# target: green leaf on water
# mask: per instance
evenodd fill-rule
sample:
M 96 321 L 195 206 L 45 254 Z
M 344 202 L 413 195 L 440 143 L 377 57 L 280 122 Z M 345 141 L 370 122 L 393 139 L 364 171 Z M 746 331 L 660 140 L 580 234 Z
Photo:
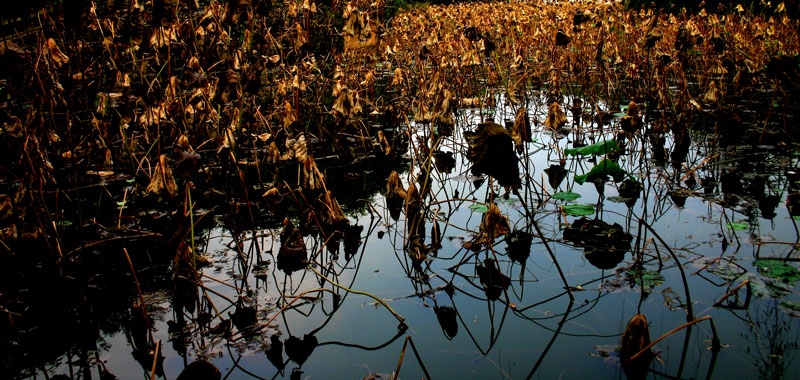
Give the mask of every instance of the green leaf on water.
M 745 223 L 734 222 L 730 222 L 732 223 L 727 224 L 727 227 L 734 230 L 747 230 L 749 227 L 749 225 Z
M 565 214 L 573 216 L 581 216 L 592 215 L 595 211 L 594 206 L 587 204 L 570 204 L 562 206 L 562 209 Z
M 569 148 L 564 150 L 565 155 L 590 155 L 588 154 L 601 155 L 606 154 L 613 150 L 617 150 L 618 148 L 615 140 L 605 140 L 594 144 L 581 147 L 577 148 Z
M 133 183 L 135 182 L 135 178 L 132 178 L 124 180 L 128 183 Z
M 641 273 L 641 277 L 637 271 L 632 269 L 627 271 L 627 275 L 633 280 L 635 284 L 642 286 L 645 292 L 649 292 L 656 287 L 664 283 L 665 279 L 663 275 L 658 272 L 650 270 L 646 270 Z
M 793 216 L 792 218 L 797 221 L 800 221 L 800 215 L 795 215 L 797 216 Z
M 608 200 L 615 203 L 624 203 L 629 199 L 624 197 L 618 196 L 612 196 L 605 198 Z
M 475 203 L 467 207 L 475 212 L 479 212 L 482 213 L 488 211 L 488 207 L 487 206 L 482 204 Z
M 756 260 L 754 264 L 762 274 L 768 277 L 788 282 L 792 282 L 800 280 L 800 271 L 796 268 L 780 260 L 773 260 L 766 259 L 762 260 Z
M 576 183 L 582 184 L 588 181 L 592 182 L 599 179 L 605 180 L 607 176 L 611 176 L 615 181 L 619 182 L 623 180 L 628 173 L 620 167 L 617 163 L 608 159 L 603 159 L 587 173 L 583 175 L 576 175 L 574 179 Z
M 568 201 L 573 201 L 581 197 L 581 195 L 573 192 L 558 192 L 554 194 L 551 197 L 555 199 L 570 202 Z

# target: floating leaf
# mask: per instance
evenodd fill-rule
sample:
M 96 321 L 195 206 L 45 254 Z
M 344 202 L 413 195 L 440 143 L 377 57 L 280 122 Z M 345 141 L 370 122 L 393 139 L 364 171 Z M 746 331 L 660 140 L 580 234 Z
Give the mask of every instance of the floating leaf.
M 728 224 L 727 223 L 727 227 L 734 230 L 747 230 L 749 227 L 749 225 L 745 223 L 733 222 Z
M 488 211 L 488 207 L 486 205 L 482 204 L 475 203 L 467 207 L 475 212 L 478 212 L 483 213 L 487 211 Z
M 606 198 L 608 200 L 615 203 L 624 203 L 630 198 L 627 198 L 619 196 L 611 196 Z
M 595 211 L 594 206 L 589 204 L 571 204 L 562 206 L 562 209 L 565 214 L 573 216 L 584 216 L 593 214 Z
M 620 167 L 617 163 L 608 159 L 603 159 L 587 173 L 583 175 L 575 175 L 575 182 L 582 184 L 588 181 L 592 182 L 596 180 L 605 180 L 607 176 L 612 176 L 613 179 L 618 182 L 622 180 L 628 173 Z
M 603 155 L 613 150 L 618 150 L 618 148 L 615 140 L 606 140 L 590 145 L 577 148 L 565 149 L 564 152 L 567 155 L 587 155 L 591 154 L 596 155 Z
M 757 260 L 754 262 L 754 266 L 758 267 L 759 271 L 766 276 L 771 278 L 778 279 L 783 281 L 792 282 L 800 280 L 800 272 L 798 269 L 779 260 L 770 260 L 767 259 L 763 260 Z
M 627 275 L 633 280 L 635 284 L 643 286 L 645 292 L 650 292 L 654 288 L 662 284 L 665 280 L 664 276 L 658 272 L 649 270 L 642 271 L 640 276 L 638 272 L 634 270 L 628 270 Z
M 559 200 L 566 201 L 566 202 L 573 201 L 581 197 L 581 195 L 573 192 L 559 192 L 552 195 L 552 198 Z

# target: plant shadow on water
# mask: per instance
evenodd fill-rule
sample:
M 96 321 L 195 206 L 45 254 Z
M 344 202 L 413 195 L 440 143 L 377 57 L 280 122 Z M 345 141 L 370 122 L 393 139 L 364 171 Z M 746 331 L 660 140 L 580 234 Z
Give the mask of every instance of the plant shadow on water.
M 21 31 L 3 40 L 0 57 L 9 69 L 0 74 L 2 180 L 0 184 L 0 361 L 3 378 L 261 378 L 619 378 L 786 378 L 800 369 L 796 359 L 799 325 L 800 166 L 797 141 L 799 65 L 797 23 L 775 4 L 767 16 L 737 8 L 691 14 L 625 9 L 614 3 L 531 4 L 477 3 L 422 7 L 395 14 L 383 3 L 246 2 L 108 1 L 68 10 L 59 3 L 3 25 Z

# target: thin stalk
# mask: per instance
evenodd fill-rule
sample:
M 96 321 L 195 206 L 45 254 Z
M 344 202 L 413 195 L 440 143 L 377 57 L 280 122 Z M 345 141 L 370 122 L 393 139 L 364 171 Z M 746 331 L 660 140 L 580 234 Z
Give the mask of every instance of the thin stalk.
M 685 292 L 687 312 L 687 321 L 690 321 L 694 319 L 694 317 L 688 284 L 685 273 L 681 264 L 677 256 L 674 252 L 669 246 L 660 236 L 648 223 L 641 219 L 639 219 L 639 222 L 644 225 L 647 229 L 651 231 L 655 237 L 659 240 L 669 253 L 675 261 L 676 265 L 680 272 Z
M 156 345 L 154 350 L 153 361 L 151 369 L 151 373 L 150 380 L 155 380 L 156 374 L 156 370 L 159 354 L 161 342 L 161 340 L 160 339 L 156 341 Z
M 151 342 L 153 339 L 151 322 L 147 313 L 145 303 L 139 281 L 131 259 L 127 250 L 127 248 L 123 248 L 126 257 L 130 267 L 135 283 L 145 320 L 148 326 L 148 332 Z
M 329 279 L 313 268 L 312 266 L 307 267 L 322 278 L 329 282 L 333 285 L 342 289 L 348 292 L 364 295 L 372 298 L 379 302 L 383 306 L 402 324 L 405 325 L 405 319 L 394 311 L 388 304 L 381 299 L 369 293 L 350 289 L 339 284 Z
M 713 338 L 712 339 L 712 351 L 720 350 L 721 346 L 713 320 L 711 316 L 705 316 L 686 323 L 668 332 L 652 342 L 627 360 L 629 362 L 633 361 L 657 343 L 672 334 L 682 329 L 690 326 L 700 322 L 704 320 L 710 320 L 712 331 Z

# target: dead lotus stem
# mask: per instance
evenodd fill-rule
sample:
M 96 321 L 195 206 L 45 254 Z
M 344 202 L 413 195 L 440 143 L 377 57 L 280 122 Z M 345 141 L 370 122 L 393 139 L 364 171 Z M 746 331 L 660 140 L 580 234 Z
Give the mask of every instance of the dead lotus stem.
M 178 278 L 188 281 L 203 289 L 216 295 L 222 298 L 227 301 L 232 305 L 236 305 L 236 302 L 235 302 L 226 296 L 225 296 L 220 293 L 213 290 L 198 282 L 188 278 L 184 276 L 178 276 Z
M 303 292 L 298 295 L 290 296 L 294 298 L 285 305 L 273 316 L 264 324 L 267 326 L 277 318 L 284 311 L 297 301 L 303 298 L 306 294 L 316 292 L 324 292 L 326 291 L 332 294 L 336 295 L 336 293 L 329 289 L 321 288 L 317 288 L 319 289 L 314 289 Z
M 130 267 L 135 282 L 141 305 L 145 320 L 148 326 L 148 331 L 151 342 L 153 338 L 151 329 L 152 327 L 151 322 L 147 313 L 142 291 L 132 262 L 127 250 L 127 248 L 123 248 L 126 257 Z
M 735 293 L 744 286 L 750 283 L 750 280 L 746 280 L 727 293 L 720 299 L 713 304 L 713 307 L 719 306 L 722 302 Z
M 151 369 L 151 373 L 150 380 L 155 380 L 157 363 L 158 361 L 159 353 L 161 344 L 161 340 L 160 339 L 156 341 L 156 343 L 153 356 L 153 361 Z
M 701 163 L 696 166 L 688 171 L 680 178 L 679 182 L 683 182 L 686 179 L 693 173 L 697 170 L 704 166 L 707 162 L 718 157 L 720 153 L 717 153 L 704 159 Z
M 705 316 L 686 323 L 666 333 L 660 337 L 649 344 L 634 355 L 629 358 L 627 362 L 631 362 L 647 351 L 653 346 L 660 341 L 664 339 L 670 335 L 682 329 L 698 323 L 704 320 L 710 320 L 712 331 L 713 336 L 712 341 L 712 350 L 717 350 L 721 347 L 713 320 L 712 316 Z
M 342 289 L 348 292 L 364 295 L 372 298 L 379 302 L 383 306 L 402 324 L 405 324 L 405 319 L 394 311 L 386 302 L 379 298 L 369 293 L 350 289 L 333 281 L 332 281 L 310 266 L 307 267 L 314 272 L 319 276 L 327 281 L 333 285 Z

